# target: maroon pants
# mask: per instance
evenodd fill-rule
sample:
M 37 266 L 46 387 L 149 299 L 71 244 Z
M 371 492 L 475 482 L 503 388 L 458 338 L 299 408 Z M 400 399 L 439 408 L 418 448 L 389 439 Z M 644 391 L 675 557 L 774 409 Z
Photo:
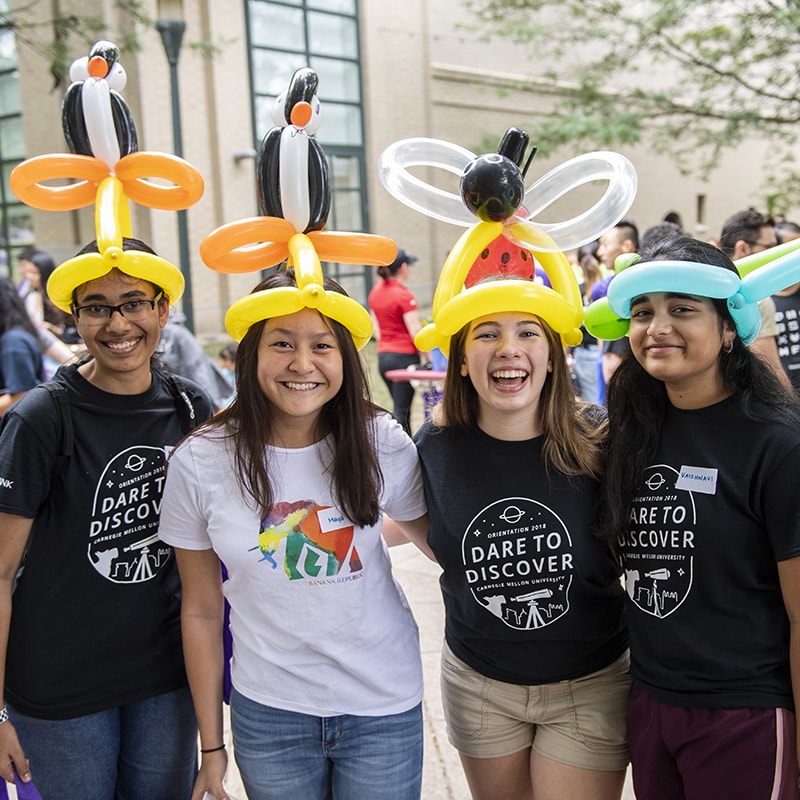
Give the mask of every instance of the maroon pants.
M 786 709 L 706 709 L 675 707 L 659 703 L 634 681 L 629 698 L 628 730 L 636 800 L 800 800 L 794 714 Z

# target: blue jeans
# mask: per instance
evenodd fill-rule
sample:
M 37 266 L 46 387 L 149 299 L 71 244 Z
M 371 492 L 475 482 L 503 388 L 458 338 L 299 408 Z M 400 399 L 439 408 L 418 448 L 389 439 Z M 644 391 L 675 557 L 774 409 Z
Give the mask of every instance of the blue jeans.
M 190 800 L 197 771 L 197 727 L 189 689 L 185 688 L 86 716 L 63 720 L 44 720 L 23 715 L 9 707 L 11 721 L 15 727 L 21 744 L 30 762 L 32 779 L 44 800 Z
M 405 713 L 375 717 L 347 716 L 319 717 L 267 707 L 245 697 L 234 689 L 231 698 L 231 722 L 235 757 L 249 800 L 408 800 L 419 800 L 421 791 L 423 739 L 421 703 Z

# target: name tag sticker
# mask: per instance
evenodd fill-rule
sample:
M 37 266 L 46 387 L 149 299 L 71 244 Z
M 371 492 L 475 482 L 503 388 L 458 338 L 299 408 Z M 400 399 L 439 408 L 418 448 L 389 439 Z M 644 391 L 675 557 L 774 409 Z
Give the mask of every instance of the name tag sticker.
M 718 469 L 687 466 L 682 466 L 680 469 L 679 477 L 675 484 L 676 489 L 680 489 L 695 492 L 714 495 L 716 492 Z
M 350 520 L 342 513 L 337 509 L 332 507 L 325 509 L 319 510 L 317 514 L 321 532 L 326 533 L 345 528 L 352 527 Z

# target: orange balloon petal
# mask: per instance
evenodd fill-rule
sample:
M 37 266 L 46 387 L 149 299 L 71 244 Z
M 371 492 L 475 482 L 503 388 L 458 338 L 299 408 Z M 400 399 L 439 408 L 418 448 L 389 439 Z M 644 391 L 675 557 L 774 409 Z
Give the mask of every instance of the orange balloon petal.
M 397 253 L 397 247 L 394 241 L 387 237 L 361 233 L 326 231 L 311 231 L 307 235 L 312 242 L 322 260 L 333 262 L 371 265 L 378 266 L 393 263 Z
M 217 272 L 240 274 L 259 271 L 274 266 L 288 257 L 287 240 L 296 233 L 293 225 L 283 218 L 271 217 L 252 217 L 223 225 L 205 237 L 200 245 L 200 255 L 206 265 Z
M 195 167 L 179 157 L 163 153 L 140 151 L 128 155 L 119 160 L 115 167 L 115 172 L 125 186 L 126 194 L 130 200 L 148 207 L 169 210 L 183 210 L 196 203 L 203 194 L 204 186 L 202 177 Z M 153 183 L 145 179 L 156 177 L 171 181 L 175 185 L 169 186 Z
M 105 163 L 93 157 L 74 154 L 52 154 L 34 157 L 22 162 L 13 169 L 9 179 L 12 191 L 22 202 L 37 209 L 54 211 L 73 210 L 94 204 L 98 184 L 109 174 L 109 168 Z M 64 186 L 42 186 L 42 181 L 66 178 L 78 179 L 78 182 Z

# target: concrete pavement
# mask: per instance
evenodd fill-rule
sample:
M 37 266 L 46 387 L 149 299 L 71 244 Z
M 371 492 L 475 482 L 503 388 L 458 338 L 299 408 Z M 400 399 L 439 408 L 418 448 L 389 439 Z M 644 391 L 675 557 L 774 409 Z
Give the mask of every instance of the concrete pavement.
M 391 549 L 394 574 L 406 594 L 419 626 L 425 685 L 425 695 L 423 700 L 425 747 L 422 794 L 422 800 L 469 800 L 470 796 L 457 753 L 448 741 L 442 708 L 439 679 L 440 658 L 444 626 L 444 613 L 438 582 L 440 569 L 410 544 Z M 227 786 L 233 800 L 247 800 L 232 757 Z M 635 800 L 629 776 L 623 794 L 623 800 Z

